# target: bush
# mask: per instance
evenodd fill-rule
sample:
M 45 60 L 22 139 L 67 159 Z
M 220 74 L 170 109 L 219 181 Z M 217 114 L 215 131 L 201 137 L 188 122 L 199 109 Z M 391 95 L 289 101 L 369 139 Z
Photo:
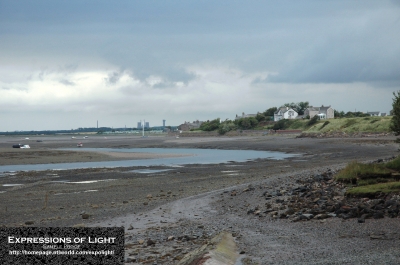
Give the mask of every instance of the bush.
M 242 118 L 236 121 L 235 122 L 238 127 L 242 129 L 251 129 L 255 128 L 258 124 L 258 120 L 257 119 L 253 117 L 248 117 L 250 118 Z
M 319 119 L 320 118 L 316 115 L 308 121 L 307 125 L 310 126 L 311 126 L 317 123 Z
M 319 129 L 322 129 L 331 122 L 327 121 L 325 121 L 321 128 Z
M 295 120 L 284 119 L 280 120 L 274 124 L 273 129 L 274 130 L 284 130 L 288 128 L 294 123 L 297 121 Z
M 221 135 L 223 135 L 228 132 L 232 130 L 236 129 L 236 125 L 232 122 L 228 121 L 221 123 L 219 127 L 218 128 L 218 133 Z
M 215 119 L 211 121 L 203 122 L 200 126 L 200 130 L 205 131 L 212 131 L 217 130 L 220 124 L 220 119 L 218 118 L 216 119 Z

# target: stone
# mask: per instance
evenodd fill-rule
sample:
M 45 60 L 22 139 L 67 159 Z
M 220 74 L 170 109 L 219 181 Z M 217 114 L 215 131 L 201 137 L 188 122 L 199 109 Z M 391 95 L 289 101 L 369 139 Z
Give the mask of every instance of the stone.
M 325 213 L 321 214 L 317 214 L 314 218 L 320 220 L 329 218 L 332 217 L 327 214 L 323 214 Z
M 370 235 L 370 239 L 373 240 L 382 240 L 387 239 L 386 235 L 384 233 L 378 234 L 371 233 Z
M 90 215 L 85 213 L 85 214 L 80 215 L 82 216 L 82 219 L 89 219 L 90 217 Z

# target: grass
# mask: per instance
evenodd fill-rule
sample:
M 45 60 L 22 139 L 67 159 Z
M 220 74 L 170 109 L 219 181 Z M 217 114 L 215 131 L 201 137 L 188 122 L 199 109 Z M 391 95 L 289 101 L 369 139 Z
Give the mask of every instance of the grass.
M 380 193 L 396 193 L 400 192 L 400 182 L 388 182 L 386 183 L 379 183 L 377 184 L 360 186 L 351 188 L 347 192 L 348 195 L 360 197 L 372 197 Z
M 362 179 L 376 178 L 379 177 L 383 178 L 387 177 L 391 175 L 391 171 L 385 167 L 381 164 L 364 164 L 354 161 L 350 163 L 342 170 L 335 176 L 336 180 L 341 181 L 347 183 L 351 183 L 356 184 L 357 180 Z
M 397 171 L 400 171 L 400 157 L 398 157 L 396 158 L 391 161 L 386 163 L 386 168 Z
M 382 193 L 387 193 L 400 192 L 400 182 L 398 181 L 400 178 L 400 157 L 397 158 L 389 162 L 380 164 L 364 164 L 354 161 L 349 164 L 335 176 L 335 180 L 352 185 L 347 189 L 347 195 L 364 197 L 362 196 L 372 197 L 377 194 Z
M 368 133 L 387 133 L 391 132 L 390 125 L 391 117 L 386 117 L 366 117 L 346 118 L 342 118 L 323 120 L 318 120 L 315 124 L 309 125 L 308 124 L 310 120 L 306 119 L 302 120 L 303 119 L 286 120 L 282 121 L 283 125 L 282 130 L 301 130 L 305 133 L 323 133 L 332 132 L 357 133 L 361 132 Z M 274 125 L 269 124 L 262 126 L 262 129 L 272 129 Z

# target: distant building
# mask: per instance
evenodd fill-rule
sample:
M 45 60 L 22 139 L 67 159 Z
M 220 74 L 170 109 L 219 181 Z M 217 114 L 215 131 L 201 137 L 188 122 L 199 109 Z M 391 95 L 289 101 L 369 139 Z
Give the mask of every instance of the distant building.
M 185 121 L 184 123 L 178 126 L 178 129 L 184 131 L 190 131 L 192 129 L 198 129 L 201 125 L 204 122 L 202 121 L 197 120 L 195 121 L 191 122 L 193 123 L 187 122 Z
M 137 129 L 142 129 L 142 123 L 141 122 L 137 122 Z
M 145 128 L 150 128 L 149 122 L 145 122 Z
M 243 112 L 242 111 L 242 116 L 238 116 L 236 113 L 235 121 L 236 120 L 244 118 L 256 117 L 258 115 L 256 114 L 246 114 Z
M 326 106 L 322 105 L 321 107 L 313 107 L 311 106 L 304 111 L 304 116 L 309 116 L 310 118 L 310 119 L 317 115 L 318 115 L 320 119 L 329 119 L 334 118 L 334 109 L 329 105 L 330 106 Z
M 292 108 L 286 107 L 280 107 L 282 108 L 278 108 L 276 112 L 275 110 L 274 117 L 274 121 L 278 121 L 284 119 L 295 119 L 298 115 L 298 113 L 294 110 Z
M 382 113 L 379 111 L 368 111 L 367 114 L 369 114 L 371 116 L 382 116 Z M 386 117 L 386 112 L 385 115 Z

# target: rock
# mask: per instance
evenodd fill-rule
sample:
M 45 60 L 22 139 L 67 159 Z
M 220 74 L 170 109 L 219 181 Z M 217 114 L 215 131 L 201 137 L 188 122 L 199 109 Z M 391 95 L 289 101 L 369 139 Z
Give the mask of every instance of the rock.
M 384 212 L 382 211 L 377 211 L 373 214 L 373 218 L 375 219 L 379 219 L 384 218 Z
M 152 246 L 156 244 L 156 242 L 151 239 L 148 239 L 147 242 L 147 246 Z
M 314 215 L 312 214 L 302 214 L 300 217 L 301 219 L 306 218 L 308 220 L 315 218 L 314 217 Z
M 151 193 L 150 195 L 149 193 L 146 197 L 147 199 L 151 199 L 152 197 Z
M 90 215 L 85 213 L 85 214 L 80 215 L 82 216 L 82 219 L 89 219 L 90 217 Z
M 317 214 L 314 218 L 314 219 L 318 219 L 318 220 L 330 218 L 330 217 L 332 217 L 327 214 Z
M 34 221 L 27 221 L 26 220 L 25 225 L 33 225 L 34 223 Z
M 365 223 L 365 215 L 364 215 L 359 218 L 358 219 L 358 223 Z
M 126 229 L 129 230 L 133 230 L 134 229 L 132 225 L 131 225 Z
M 386 235 L 384 233 L 378 234 L 371 233 L 370 235 L 370 239 L 373 240 L 380 240 L 378 239 L 382 240 L 387 239 Z

